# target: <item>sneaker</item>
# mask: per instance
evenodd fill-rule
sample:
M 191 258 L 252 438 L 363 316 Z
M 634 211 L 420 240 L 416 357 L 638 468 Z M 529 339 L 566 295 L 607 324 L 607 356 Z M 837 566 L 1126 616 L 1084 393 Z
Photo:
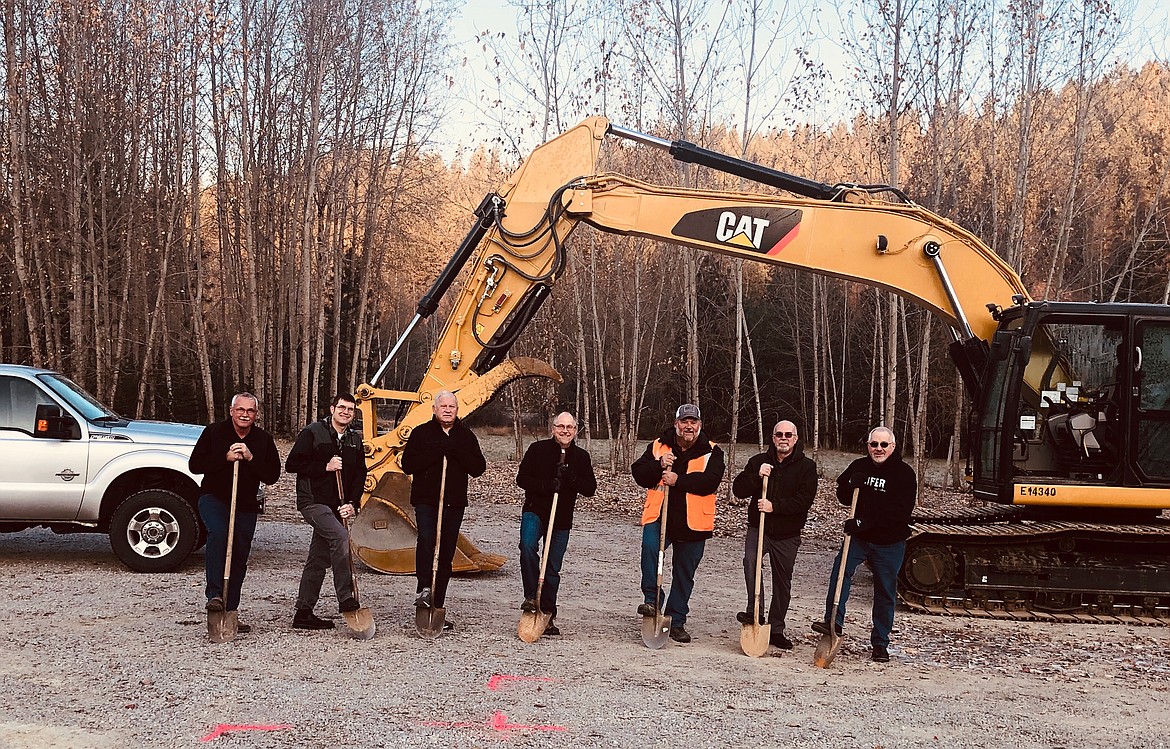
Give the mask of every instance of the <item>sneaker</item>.
M 445 619 L 442 628 L 442 632 L 449 632 L 453 630 L 456 624 L 450 619 Z
M 786 637 L 782 632 L 772 632 L 770 636 L 770 644 L 782 650 L 792 650 L 794 646 L 793 642 Z
M 689 633 L 681 626 L 671 627 L 669 633 L 671 639 L 681 643 L 690 643 L 692 638 Z
M 637 611 L 640 616 L 655 616 L 657 612 L 653 604 L 648 602 L 639 605 Z
M 294 616 L 292 627 L 296 629 L 313 630 L 323 630 L 332 629 L 336 626 L 332 620 L 319 618 L 310 609 L 298 609 Z
M 342 602 L 339 607 L 339 611 L 343 613 L 356 611 L 361 607 L 356 599 L 351 597 Z
M 752 617 L 750 611 L 743 611 L 741 612 L 737 612 L 736 617 L 737 621 L 742 624 L 747 625 L 752 624 Z M 761 615 L 759 623 L 762 625 L 766 623 L 766 619 Z
M 890 661 L 890 656 L 887 648 L 879 645 L 874 645 L 872 648 L 871 660 L 875 662 L 880 662 L 884 663 Z
M 559 629 L 556 625 L 554 620 L 550 619 L 549 623 L 545 629 L 544 634 L 550 636 L 560 636 L 561 634 Z
M 822 635 L 829 635 L 829 628 L 827 622 L 818 620 L 813 622 L 811 626 L 814 632 L 816 632 Z M 835 626 L 836 636 L 839 637 L 843 635 L 843 627 L 839 626 Z
M 425 588 L 418 593 L 414 602 L 414 606 L 420 608 L 431 608 L 431 588 Z
M 526 598 L 520 607 L 521 611 L 528 613 L 535 613 L 537 610 L 535 602 L 535 599 L 530 598 Z
M 237 623 L 237 633 L 242 634 L 246 634 L 252 632 L 252 627 L 245 623 Z
M 206 611 L 211 612 L 221 612 L 225 611 L 225 607 L 223 599 L 217 596 L 208 600 L 206 604 Z

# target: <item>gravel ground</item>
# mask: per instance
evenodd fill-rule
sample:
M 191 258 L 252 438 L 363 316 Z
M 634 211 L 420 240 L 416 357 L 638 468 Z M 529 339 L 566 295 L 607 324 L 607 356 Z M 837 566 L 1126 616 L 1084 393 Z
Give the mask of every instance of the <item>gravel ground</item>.
M 0 537 L 0 621 L 0 747 L 185 747 L 208 743 L 228 747 L 671 747 L 774 746 L 811 747 L 1162 747 L 1170 729 L 1170 629 L 1095 625 L 1051 625 L 933 617 L 898 611 L 889 664 L 868 661 L 869 581 L 859 572 L 843 649 L 828 671 L 811 665 L 816 639 L 806 624 L 820 612 L 841 514 L 824 483 L 797 562 L 789 630 L 797 649 L 752 659 L 742 655 L 734 613 L 742 602 L 742 506 L 721 508 L 722 533 L 710 542 L 698 575 L 688 626 L 695 641 L 651 651 L 642 644 L 637 606 L 638 493 L 624 475 L 602 474 L 600 495 L 579 509 L 563 572 L 559 636 L 526 646 L 516 636 L 521 587 L 515 560 L 518 518 L 515 463 L 496 461 L 476 483 L 464 530 L 484 549 L 512 558 L 500 571 L 453 580 L 447 610 L 457 629 L 433 642 L 419 639 L 413 629 L 412 578 L 363 574 L 363 597 L 379 622 L 372 641 L 352 641 L 342 629 L 314 634 L 289 628 L 296 585 L 310 532 L 293 513 L 290 483 L 277 484 L 269 501 L 270 515 L 260 524 L 240 614 L 254 631 L 220 646 L 207 642 L 202 603 L 202 551 L 174 574 L 134 575 L 119 565 L 102 536 L 58 536 L 38 529 Z M 965 497 L 932 491 L 932 502 L 965 504 Z M 329 585 L 319 613 L 336 616 Z

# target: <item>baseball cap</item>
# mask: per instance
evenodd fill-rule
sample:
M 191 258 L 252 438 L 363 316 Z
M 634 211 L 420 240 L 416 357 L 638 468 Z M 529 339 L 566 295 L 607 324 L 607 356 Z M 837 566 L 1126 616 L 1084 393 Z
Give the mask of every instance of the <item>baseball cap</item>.
M 691 404 L 684 404 L 679 406 L 676 412 L 675 417 L 676 420 L 680 420 L 690 418 L 701 420 L 700 410 L 697 405 Z

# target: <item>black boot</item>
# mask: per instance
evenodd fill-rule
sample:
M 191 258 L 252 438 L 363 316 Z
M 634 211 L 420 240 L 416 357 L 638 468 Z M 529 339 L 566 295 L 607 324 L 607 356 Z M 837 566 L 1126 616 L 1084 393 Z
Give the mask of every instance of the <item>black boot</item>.
M 315 630 L 321 630 L 332 629 L 336 626 L 332 620 L 319 618 L 309 609 L 298 609 L 295 613 L 292 626 L 296 629 Z

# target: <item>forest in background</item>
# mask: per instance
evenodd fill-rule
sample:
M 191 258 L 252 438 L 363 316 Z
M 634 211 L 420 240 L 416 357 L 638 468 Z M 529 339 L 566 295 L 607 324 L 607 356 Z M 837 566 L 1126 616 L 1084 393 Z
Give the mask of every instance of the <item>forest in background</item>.
M 1170 66 L 1156 58 L 1134 67 L 1115 53 L 1129 35 L 1123 10 L 1107 3 L 887 1 L 853 3 L 843 51 L 855 63 L 853 80 L 835 83 L 809 49 L 799 7 L 760 1 L 645 0 L 584 9 L 565 0 L 517 1 L 517 28 L 479 36 L 475 50 L 455 48 L 448 32 L 455 4 L 381 0 L 215 2 L 116 0 L 5 0 L 0 159 L 0 360 L 57 368 L 127 415 L 199 422 L 223 418 L 230 393 L 244 388 L 260 395 L 268 428 L 290 435 L 321 412 L 330 393 L 352 389 L 371 375 L 414 313 L 416 303 L 472 225 L 472 211 L 535 146 L 592 114 L 671 140 L 684 140 L 825 183 L 889 184 L 975 233 L 1017 270 L 1035 298 L 1161 303 L 1170 296 Z M 808 446 L 855 449 L 869 425 L 891 423 L 911 455 L 958 458 L 964 418 L 962 387 L 946 355 L 944 326 L 895 296 L 856 284 L 580 228 L 569 240 L 569 265 L 554 294 L 512 352 L 545 358 L 565 375 L 564 386 L 516 382 L 479 419 L 538 425 L 561 403 L 584 419 L 583 437 L 613 437 L 612 463 L 627 462 L 636 443 L 665 426 L 679 401 L 699 402 L 713 438 L 757 441 L 778 417 L 796 419 Z M 482 91 L 483 128 L 457 159 L 445 158 L 432 146 L 458 66 L 473 52 L 495 71 Z M 647 149 L 607 147 L 601 167 L 660 184 L 773 192 Z M 381 384 L 414 390 L 444 319 L 444 307 L 410 341 Z M 846 116 L 814 125 L 843 82 Z

